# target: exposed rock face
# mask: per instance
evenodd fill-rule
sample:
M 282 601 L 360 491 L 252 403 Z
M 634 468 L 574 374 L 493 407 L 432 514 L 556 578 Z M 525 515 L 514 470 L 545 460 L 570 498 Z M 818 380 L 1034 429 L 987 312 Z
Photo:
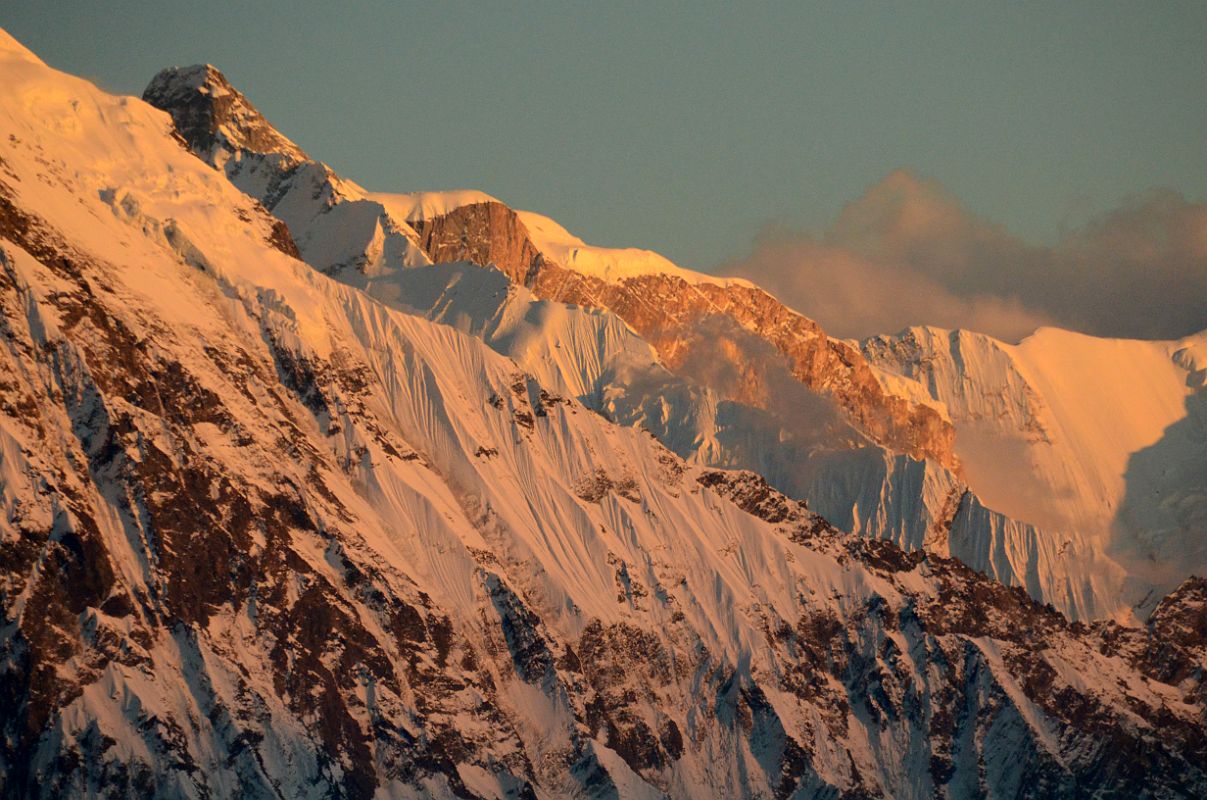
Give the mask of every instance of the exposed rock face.
M 230 84 L 222 73 L 209 64 L 186 67 L 174 67 L 163 70 L 154 77 L 144 92 L 143 99 L 162 109 L 169 110 L 178 132 L 197 154 L 210 161 L 218 158 L 218 152 L 224 150 L 230 153 L 240 150 L 279 154 L 290 165 L 307 160 L 305 153 L 292 142 L 278 132 L 242 94 Z
M 530 240 L 523 224 L 512 210 L 503 204 L 491 202 L 463 206 L 446 215 L 430 219 L 413 219 L 408 222 L 420 236 L 420 245 L 433 263 L 468 261 L 481 266 L 494 265 L 520 285 L 531 285 L 546 260 Z
M 564 271 L 546 268 L 535 283 L 535 293 L 561 301 L 606 308 L 614 311 L 657 347 L 672 370 L 693 356 L 691 351 L 702 343 L 693 332 L 701 330 L 709 317 L 718 316 L 736 323 L 741 329 L 766 339 L 789 360 L 792 374 L 806 386 L 835 399 L 856 427 L 876 442 L 915 458 L 932 458 L 949 468 L 958 466 L 952 452 L 953 431 L 933 408 L 914 404 L 885 392 L 855 348 L 830 338 L 814 322 L 790 310 L 762 290 L 738 286 L 690 285 L 680 278 L 665 276 L 633 277 L 616 286 L 582 277 L 577 281 Z M 756 390 L 732 399 L 759 405 Z M 736 366 L 741 366 L 741 351 L 734 351 Z

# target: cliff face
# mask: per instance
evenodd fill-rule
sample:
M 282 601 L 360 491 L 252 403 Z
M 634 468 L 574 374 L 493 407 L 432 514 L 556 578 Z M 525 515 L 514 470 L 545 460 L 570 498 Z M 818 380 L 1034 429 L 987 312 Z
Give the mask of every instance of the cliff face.
M 511 209 L 499 202 L 468 204 L 442 216 L 407 220 L 420 237 L 420 245 L 433 263 L 468 261 L 480 266 L 493 265 L 519 285 L 528 286 L 533 282 L 546 260 L 532 243 L 523 224 Z
M 291 141 L 279 133 L 241 93 L 214 66 L 206 64 L 187 67 L 174 67 L 163 70 L 154 77 L 144 92 L 144 100 L 160 108 L 169 109 L 176 129 L 194 152 L 212 164 L 217 164 L 225 157 L 238 150 L 277 154 L 289 166 L 307 160 L 305 153 Z

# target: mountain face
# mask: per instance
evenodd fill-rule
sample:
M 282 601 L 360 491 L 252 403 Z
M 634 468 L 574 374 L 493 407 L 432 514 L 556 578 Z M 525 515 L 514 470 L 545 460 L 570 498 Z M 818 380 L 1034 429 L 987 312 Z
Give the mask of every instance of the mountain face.
M 1077 623 L 953 559 L 843 532 L 754 473 L 685 462 L 646 432 L 610 421 L 566 392 L 619 391 L 610 375 L 627 368 L 709 402 L 706 390 L 679 381 L 617 315 L 537 299 L 500 273 L 463 265 L 429 265 L 421 233 L 379 201 L 312 162 L 244 153 L 235 132 L 259 129 L 236 94 L 233 120 L 193 113 L 215 144 L 202 154 L 185 148 L 169 115 L 53 70 L 0 31 L 0 504 L 0 793 L 7 797 L 902 797 L 1193 796 L 1207 793 L 1207 583 L 1190 579 L 1162 600 L 1142 627 Z M 279 187 L 262 202 L 246 193 L 251 185 Z M 527 353 L 536 376 L 500 351 Z
M 931 457 L 945 466 L 954 466 L 952 427 L 932 408 L 886 393 L 857 349 L 828 337 L 816 323 L 788 309 L 759 288 L 736 281 L 709 280 L 682 270 L 613 276 L 563 266 L 532 245 L 526 226 L 516 212 L 492 200 L 455 207 L 441 214 L 408 213 L 407 220 L 422 236 L 430 257 L 437 262 L 466 260 L 479 264 L 492 264 L 543 299 L 612 310 L 656 349 L 671 370 L 700 355 L 705 343 L 700 337 L 711 319 L 730 328 L 732 337 L 748 332 L 768 344 L 786 359 L 793 377 L 809 388 L 834 399 L 856 427 L 875 442 L 918 458 Z M 770 387 L 756 375 L 749 375 L 746 384 L 732 399 L 765 406 Z M 735 368 L 743 366 L 742 352 L 731 350 Z M 710 347 L 706 356 L 714 358 L 718 354 Z
M 832 400 L 858 436 L 819 445 L 815 439 L 782 460 L 793 473 L 774 482 L 849 530 L 950 554 L 1079 618 L 1142 615 L 1183 579 L 1207 570 L 1202 533 L 1207 527 L 1207 419 L 1194 389 L 1202 386 L 1203 336 L 1157 343 L 1104 340 L 1051 329 L 1040 331 L 1010 357 L 1031 366 L 983 367 L 977 352 L 1005 353 L 1016 349 L 969 331 L 952 336 L 977 343 L 945 350 L 912 334 L 877 338 L 856 347 L 831 339 L 817 326 L 753 285 L 691 273 L 645 251 L 592 248 L 540 214 L 513 211 L 513 221 L 494 199 L 456 193 L 440 204 L 430 194 L 405 196 L 375 195 L 439 247 L 428 250 L 433 261 L 464 260 L 494 265 L 542 298 L 612 311 L 653 346 L 667 369 L 718 390 L 721 400 L 767 411 L 782 418 L 800 414 L 819 427 L 828 420 L 806 401 L 781 409 L 784 387 L 800 385 Z M 757 456 L 725 448 L 717 461 L 697 448 L 676 446 L 673 433 L 641 419 L 678 453 L 712 463 L 752 467 L 774 474 Z M 498 243 L 518 235 L 541 255 L 516 262 Z M 736 441 L 758 437 L 745 423 Z M 1021 445 L 1029 456 L 1003 459 Z M 1177 432 L 1162 439 L 1165 427 L 1178 423 Z
M 422 314 L 483 338 L 492 347 L 609 418 L 649 430 L 674 453 L 704 466 L 753 469 L 848 532 L 954 557 L 1079 619 L 1142 617 L 1174 582 L 1124 568 L 1111 552 L 1109 539 L 1077 526 L 1050 527 L 1036 504 L 997 505 L 1001 488 L 1019 482 L 979 470 L 971 486 L 958 451 L 967 449 L 979 468 L 988 460 L 969 444 L 967 420 L 955 424 L 942 398 L 917 381 L 909 368 L 877 350 L 831 339 L 818 326 L 745 281 L 719 279 L 682 269 L 649 250 L 593 248 L 542 215 L 514 210 L 478 191 L 371 194 L 290 147 L 278 153 L 271 142 L 287 141 L 210 67 L 166 70 L 151 82 L 144 99 L 170 112 L 191 149 L 288 224 L 306 262 L 394 307 Z M 210 99 L 236 97 L 240 128 L 209 124 L 191 137 L 195 117 L 223 120 L 232 116 L 224 107 L 198 114 Z M 496 268 L 501 279 L 472 276 L 464 264 Z
M 973 332 L 915 328 L 894 336 L 875 337 L 862 343 L 862 350 L 872 363 L 920 383 L 949 413 L 958 433 L 956 446 L 970 484 L 987 503 L 1012 516 L 1032 519 L 1061 546 L 1084 547 L 1087 542 L 1123 566 L 1132 594 L 1150 605 L 1190 575 L 1207 573 L 1207 409 L 1204 369 L 1207 359 L 1207 333 L 1174 342 L 1107 340 L 1055 329 L 1042 329 L 1015 346 Z

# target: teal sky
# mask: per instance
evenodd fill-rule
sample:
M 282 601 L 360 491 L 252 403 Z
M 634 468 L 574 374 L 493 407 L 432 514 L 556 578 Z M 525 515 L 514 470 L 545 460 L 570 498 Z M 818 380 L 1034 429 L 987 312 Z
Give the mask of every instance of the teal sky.
M 1207 199 L 1207 3 L 861 3 L 593 4 L 243 2 L 67 2 L 8 0 L 0 9 L 0 23 L 53 66 L 93 79 L 108 90 L 137 94 L 159 67 L 208 61 L 220 67 L 274 123 L 311 154 L 373 190 L 478 187 L 516 206 L 549 214 L 593 244 L 653 247 L 688 267 L 709 268 L 748 249 L 752 237 L 769 222 L 810 229 L 825 227 L 846 204 L 891 170 L 904 166 L 944 183 L 974 211 L 1038 243 L 1150 186 L 1172 187 L 1193 200 Z

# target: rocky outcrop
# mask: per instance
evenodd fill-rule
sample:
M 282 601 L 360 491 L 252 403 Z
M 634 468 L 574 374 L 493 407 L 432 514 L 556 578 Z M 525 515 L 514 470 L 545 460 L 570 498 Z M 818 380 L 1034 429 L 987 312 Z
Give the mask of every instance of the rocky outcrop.
M 419 235 L 419 244 L 434 264 L 467 261 L 482 266 L 490 265 L 496 267 L 518 284 L 528 286 L 534 281 L 546 260 L 532 243 L 523 224 L 512 210 L 501 203 L 488 202 L 466 205 L 434 218 L 412 218 L 408 222 Z
M 143 93 L 143 100 L 170 114 L 178 137 L 196 156 L 225 173 L 228 179 L 278 217 L 282 225 L 273 229 L 271 243 L 283 252 L 300 257 L 319 270 L 355 281 L 384 270 L 427 263 L 415 232 L 405 221 L 393 218 L 380 204 L 366 199 L 361 188 L 339 177 L 327 165 L 312 160 L 297 146 L 277 131 L 219 70 L 210 65 L 166 68 L 155 76 Z
M 625 279 L 619 283 L 609 283 L 550 265 L 540 271 L 532 287 L 536 294 L 556 301 L 610 309 L 658 349 L 668 367 L 674 370 L 693 358 L 715 358 L 728 352 L 736 370 L 747 366 L 742 348 L 718 348 L 710 320 L 717 320 L 766 341 L 787 360 L 792 375 L 806 387 L 835 400 L 851 423 L 873 441 L 917 459 L 932 458 L 951 469 L 959 466 L 953 451 L 954 431 L 936 410 L 885 392 L 858 350 L 843 342 L 831 339 L 815 322 L 791 310 L 760 289 L 738 285 L 692 284 L 677 276 L 649 275 Z M 764 405 L 774 388 L 756 380 L 729 399 L 757 406 Z
M 205 160 L 215 164 L 239 150 L 277 154 L 285 165 L 292 166 L 308 159 L 306 154 L 292 142 L 277 131 L 250 102 L 212 64 L 165 68 L 155 76 L 144 91 L 143 100 L 170 113 L 177 131 L 190 148 Z

